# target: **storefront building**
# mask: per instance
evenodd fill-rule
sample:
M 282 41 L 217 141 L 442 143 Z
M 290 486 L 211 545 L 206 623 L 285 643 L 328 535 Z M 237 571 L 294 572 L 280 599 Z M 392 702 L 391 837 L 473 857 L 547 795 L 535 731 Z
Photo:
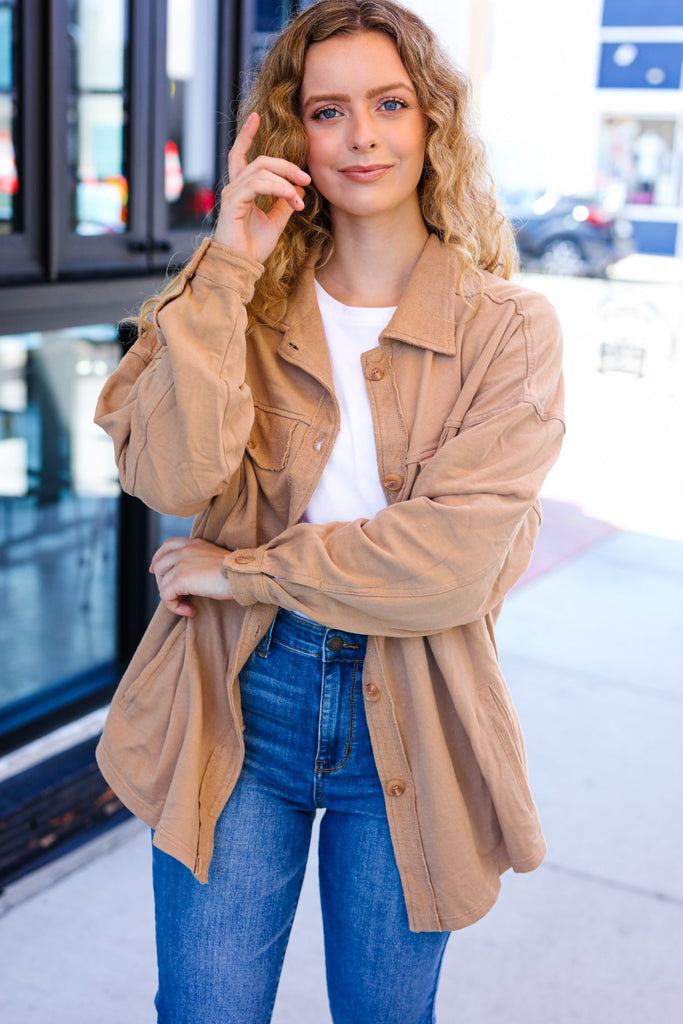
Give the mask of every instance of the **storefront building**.
M 285 0 L 4 0 L 0 4 L 0 597 L 0 886 L 4 886 L 126 814 L 95 768 L 93 753 L 109 697 L 153 610 L 156 596 L 146 569 L 149 555 L 165 533 L 187 531 L 190 523 L 156 517 L 119 490 L 109 439 L 91 423 L 96 396 L 127 342 L 126 318 L 162 285 L 168 268 L 180 267 L 213 223 L 215 197 L 224 173 L 240 83 L 292 9 Z
M 633 224 L 636 243 L 639 251 L 683 256 L 683 0 L 605 0 L 603 7 L 598 83 L 601 122 L 598 164 L 598 187 L 625 203 L 624 211 Z

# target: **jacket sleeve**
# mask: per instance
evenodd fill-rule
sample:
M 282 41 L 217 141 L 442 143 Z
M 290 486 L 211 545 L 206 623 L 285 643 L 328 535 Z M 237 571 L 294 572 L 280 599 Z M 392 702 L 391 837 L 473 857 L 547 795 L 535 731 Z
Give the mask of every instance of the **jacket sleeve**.
M 425 635 L 475 620 L 495 608 L 528 565 L 541 517 L 536 501 L 544 478 L 558 456 L 564 431 L 560 328 L 553 308 L 540 296 L 532 296 L 505 344 L 490 364 L 462 420 L 447 425 L 441 447 L 422 466 L 409 498 L 382 509 L 375 517 L 347 523 L 296 524 L 262 547 L 227 553 L 223 569 L 238 603 L 264 602 L 300 612 L 336 628 L 377 635 Z
M 96 407 L 95 422 L 112 436 L 122 487 L 159 512 L 183 516 L 195 515 L 225 486 L 240 465 L 253 421 L 252 397 L 245 381 L 245 351 L 246 307 L 262 269 L 260 264 L 207 239 L 190 261 L 172 291 L 161 300 L 155 312 L 154 323 L 130 349 L 104 387 Z

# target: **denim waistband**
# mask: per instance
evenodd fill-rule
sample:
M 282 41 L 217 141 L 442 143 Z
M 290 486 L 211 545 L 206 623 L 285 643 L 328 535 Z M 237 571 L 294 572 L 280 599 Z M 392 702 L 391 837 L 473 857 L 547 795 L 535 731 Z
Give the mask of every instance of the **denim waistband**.
M 256 653 L 267 657 L 271 642 L 275 640 L 307 656 L 328 660 L 333 658 L 352 661 L 363 661 L 367 644 L 367 636 L 327 627 L 310 619 L 279 609 L 269 629 L 256 648 Z

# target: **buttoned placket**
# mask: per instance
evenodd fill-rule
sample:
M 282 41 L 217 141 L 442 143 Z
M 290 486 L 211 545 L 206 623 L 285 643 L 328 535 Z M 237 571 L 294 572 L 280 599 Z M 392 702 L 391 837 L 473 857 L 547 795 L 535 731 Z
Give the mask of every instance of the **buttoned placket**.
M 372 413 L 379 475 L 388 503 L 395 502 L 405 487 L 405 464 L 408 448 L 408 434 L 400 407 L 397 388 L 391 363 L 391 346 L 387 343 L 362 355 L 363 370 Z

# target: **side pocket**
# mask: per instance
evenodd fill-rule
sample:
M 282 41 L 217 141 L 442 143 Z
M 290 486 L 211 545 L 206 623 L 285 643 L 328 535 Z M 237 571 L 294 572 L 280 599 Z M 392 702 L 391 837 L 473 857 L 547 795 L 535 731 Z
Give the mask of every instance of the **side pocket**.
M 491 684 L 479 690 L 480 695 L 489 712 L 489 717 L 502 747 L 512 768 L 525 780 L 527 771 L 526 755 L 522 733 L 516 715 L 502 695 Z
M 437 450 L 439 450 L 449 441 L 456 437 L 459 432 L 461 423 L 448 420 L 444 425 L 438 444 Z

